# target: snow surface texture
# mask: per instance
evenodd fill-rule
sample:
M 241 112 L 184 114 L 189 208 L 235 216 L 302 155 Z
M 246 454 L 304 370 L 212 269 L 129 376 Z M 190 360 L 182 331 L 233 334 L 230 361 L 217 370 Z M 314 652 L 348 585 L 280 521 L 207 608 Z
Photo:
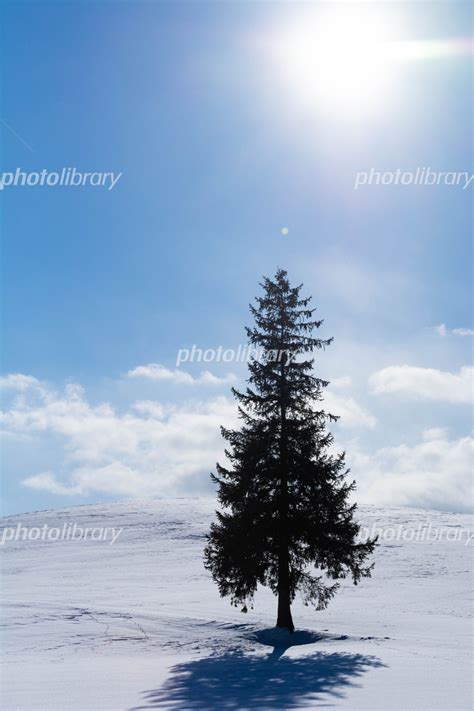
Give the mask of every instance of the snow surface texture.
M 419 526 L 448 530 L 458 540 L 382 540 L 376 554 L 374 576 L 354 588 L 348 580 L 325 612 L 316 612 L 295 600 L 293 611 L 297 631 L 293 636 L 274 629 L 277 601 L 266 589 L 258 592 L 254 609 L 245 615 L 221 598 L 202 564 L 202 548 L 215 506 L 214 500 L 203 498 L 105 504 L 34 513 L 1 519 L 0 530 L 7 526 L 61 527 L 72 522 L 84 527 L 113 527 L 123 529 L 113 546 L 109 541 L 7 541 L 1 547 L 3 570 L 4 665 L 1 704 L 2 710 L 77 711 L 172 709 L 187 711 L 211 709 L 331 709 L 418 711 L 465 711 L 473 707 L 470 665 L 472 630 L 470 623 L 472 580 L 471 558 L 474 545 L 459 533 L 472 525 L 470 516 L 405 509 L 360 508 L 359 518 L 362 525 L 394 526 L 417 531 Z

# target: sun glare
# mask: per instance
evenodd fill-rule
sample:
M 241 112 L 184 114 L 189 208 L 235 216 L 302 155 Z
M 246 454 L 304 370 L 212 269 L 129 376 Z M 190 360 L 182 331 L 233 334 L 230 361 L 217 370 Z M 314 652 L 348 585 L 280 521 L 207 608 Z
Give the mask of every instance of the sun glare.
M 280 56 L 287 78 L 304 100 L 310 103 L 316 102 L 327 108 L 332 107 L 341 110 L 350 108 L 352 112 L 358 111 L 363 112 L 373 107 L 374 102 L 382 102 L 384 90 L 387 86 L 390 70 L 390 59 L 389 44 L 392 38 L 389 24 L 379 15 L 372 14 L 368 17 L 365 13 L 330 8 L 320 12 L 306 24 L 290 29 L 282 39 L 279 48 Z
M 383 101 L 384 92 L 390 82 L 391 64 L 390 43 L 394 40 L 390 23 L 372 9 L 370 13 L 353 12 L 347 9 L 328 8 L 312 15 L 299 25 L 285 29 L 275 43 L 279 66 L 287 81 L 306 103 L 317 104 L 323 109 L 334 108 L 340 111 L 350 109 L 352 113 L 368 111 L 375 103 Z
M 375 3 L 355 3 L 352 7 L 338 2 L 338 5 L 323 5 L 298 14 L 297 20 L 272 32 L 268 47 L 274 68 L 298 102 L 318 111 L 349 120 L 385 109 L 396 94 L 396 85 L 408 63 L 419 60 L 426 61 L 472 55 L 473 47 L 471 38 L 432 39 L 419 41 L 407 38 L 401 11 L 397 8 L 376 7 Z

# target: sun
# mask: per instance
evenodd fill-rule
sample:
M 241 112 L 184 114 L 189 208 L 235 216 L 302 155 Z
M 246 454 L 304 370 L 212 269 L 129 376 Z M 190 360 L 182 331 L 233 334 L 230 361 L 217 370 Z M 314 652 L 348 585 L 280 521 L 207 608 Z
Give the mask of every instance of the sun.
M 394 34 L 393 18 L 385 15 L 372 6 L 365 9 L 358 4 L 356 8 L 330 6 L 311 13 L 278 33 L 273 44 L 273 55 L 277 62 L 280 73 L 302 102 L 319 107 L 323 110 L 349 111 L 352 115 L 369 111 L 382 102 L 390 85 L 393 58 Z

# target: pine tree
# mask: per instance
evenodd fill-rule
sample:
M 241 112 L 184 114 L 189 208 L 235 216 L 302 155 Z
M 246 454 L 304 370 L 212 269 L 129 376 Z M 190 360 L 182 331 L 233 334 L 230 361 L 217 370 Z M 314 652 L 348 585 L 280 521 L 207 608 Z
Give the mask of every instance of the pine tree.
M 217 475 L 210 475 L 218 487 L 218 499 L 224 510 L 216 512 L 217 522 L 212 523 L 205 552 L 205 567 L 210 570 L 222 596 L 230 596 L 233 605 L 243 605 L 244 612 L 251 603 L 258 584 L 268 586 L 278 598 L 277 626 L 294 631 L 290 606 L 298 590 L 306 604 L 313 604 L 318 611 L 324 609 L 339 587 L 338 580 L 350 574 L 355 585 L 363 577 L 370 577 L 372 567 L 365 562 L 375 546 L 375 539 L 357 543 L 360 527 L 354 519 L 356 505 L 348 502 L 356 483 L 346 481 L 345 453 L 335 455 L 328 452 L 333 440 L 326 423 L 339 419 L 321 409 L 322 392 L 329 383 L 313 375 L 314 359 L 306 355 L 333 342 L 316 338 L 311 335 L 323 322 L 313 318 L 315 310 L 309 307 L 311 298 L 300 297 L 302 285 L 291 288 L 285 270 L 278 270 L 273 281 L 265 277 L 262 285 L 264 292 L 250 308 L 256 326 L 245 329 L 250 342 L 262 355 L 249 361 L 250 375 L 245 393 L 233 389 L 243 426 L 239 430 L 222 429 L 222 434 L 229 444 L 226 455 L 230 463 L 227 468 L 217 464 Z

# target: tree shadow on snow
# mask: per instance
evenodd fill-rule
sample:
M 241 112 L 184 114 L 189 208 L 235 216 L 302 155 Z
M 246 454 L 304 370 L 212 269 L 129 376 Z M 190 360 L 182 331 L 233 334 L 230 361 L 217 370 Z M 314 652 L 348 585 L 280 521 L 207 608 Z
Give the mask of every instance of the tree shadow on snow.
M 330 706 L 330 698 L 344 698 L 344 690 L 359 685 L 355 682 L 369 669 L 384 666 L 380 660 L 374 657 L 359 654 L 319 652 L 295 658 L 281 656 L 292 644 L 283 644 L 276 645 L 271 654 L 264 657 L 245 653 L 240 649 L 178 664 L 171 671 L 171 675 L 160 688 L 144 692 L 144 705 L 136 707 L 130 711 L 144 711 L 148 709 L 175 709 L 181 711 L 209 711 L 213 709 L 294 709 L 306 704 Z M 306 643 L 299 640 L 297 644 Z

